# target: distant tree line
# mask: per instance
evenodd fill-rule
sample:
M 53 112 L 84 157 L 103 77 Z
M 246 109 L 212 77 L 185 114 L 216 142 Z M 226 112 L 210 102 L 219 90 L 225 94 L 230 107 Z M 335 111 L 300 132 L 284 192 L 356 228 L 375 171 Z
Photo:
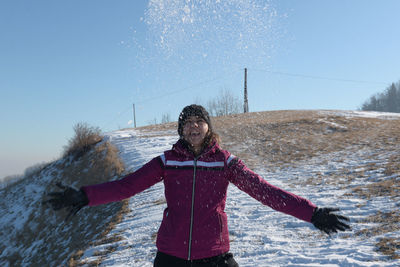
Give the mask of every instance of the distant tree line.
M 211 116 L 222 116 L 236 114 L 243 112 L 243 103 L 238 97 L 234 95 L 232 91 L 227 89 L 221 89 L 218 95 L 210 98 L 204 106 Z M 161 123 L 167 123 L 172 121 L 169 113 L 162 114 Z M 200 97 L 194 100 L 194 103 L 202 105 Z M 157 124 L 157 120 L 155 117 L 154 120 L 148 122 L 148 124 L 153 125 Z
M 211 116 L 222 116 L 234 114 L 237 114 L 241 112 L 243 107 L 241 102 L 239 98 L 234 95 L 231 91 L 227 89 L 224 89 L 219 91 L 219 95 L 207 101 L 206 108 L 207 109 Z
M 34 175 L 39 172 L 49 164 L 50 163 L 42 162 L 40 163 L 38 163 L 25 169 L 24 174 L 12 175 L 10 175 L 0 179 L 0 189 L 5 188 L 23 179 L 28 177 L 32 177 Z
M 366 101 L 362 105 L 361 110 L 366 111 L 372 111 L 393 112 L 400 113 L 400 82 L 396 83 L 393 83 L 388 87 L 383 91 L 385 92 L 378 93 L 372 96 Z

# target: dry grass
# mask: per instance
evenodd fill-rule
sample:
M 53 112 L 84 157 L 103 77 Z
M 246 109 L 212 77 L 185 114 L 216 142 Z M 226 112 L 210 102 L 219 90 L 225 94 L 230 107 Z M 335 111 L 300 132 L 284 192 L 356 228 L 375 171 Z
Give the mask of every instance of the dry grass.
M 34 205 L 32 212 L 22 229 L 15 237 L 13 241 L 21 247 L 20 252 L 24 251 L 23 247 L 29 247 L 38 240 L 46 241 L 40 249 L 41 257 L 35 256 L 30 263 L 35 266 L 44 266 L 51 262 L 56 266 L 63 259 L 71 257 L 66 263 L 70 266 L 75 266 L 83 253 L 82 249 L 87 246 L 87 240 L 92 240 L 102 235 L 98 233 L 106 231 L 122 219 L 117 214 L 124 212 L 124 203 L 112 203 L 105 208 L 101 207 L 85 208 L 69 221 L 65 221 L 67 211 L 54 212 L 47 206 L 36 203 L 32 203 L 24 199 L 25 205 Z M 60 190 L 55 185 L 58 180 L 67 185 L 74 186 L 78 188 L 83 185 L 101 183 L 109 180 L 113 177 L 121 175 L 123 170 L 122 161 L 118 158 L 117 151 L 111 144 L 105 142 L 100 144 L 94 149 L 87 151 L 77 159 L 75 153 L 61 160 L 48 164 L 49 168 L 43 168 L 3 191 L 17 192 L 24 198 L 29 197 L 29 194 L 24 194 L 25 190 L 33 181 L 37 182 L 44 177 L 52 177 L 52 183 L 45 182 L 42 200 L 48 199 L 47 193 Z M 16 253 L 7 257 L 14 266 L 20 266 L 26 258 Z
M 66 184 L 74 185 L 78 188 L 83 185 L 99 183 L 107 181 L 114 177 L 122 175 L 124 168 L 123 162 L 118 156 L 118 152 L 116 148 L 108 142 L 104 142 L 92 147 L 91 151 L 85 151 L 85 154 L 80 156 L 79 161 L 76 161 L 76 154 L 70 155 L 76 162 L 75 164 L 58 166 L 62 169 L 61 176 L 61 180 Z M 76 252 L 72 252 L 68 262 L 69 267 L 76 266 L 81 266 L 79 260 L 82 255 L 82 248 L 87 246 L 86 240 L 96 239 L 99 243 L 115 242 L 120 240 L 119 236 L 112 239 L 104 240 L 108 233 L 122 220 L 123 214 L 127 212 L 128 206 L 128 201 L 109 204 L 106 210 L 104 207 L 95 207 L 85 210 L 79 213 L 85 213 L 86 222 L 80 224 L 79 214 L 72 219 L 72 224 L 77 225 L 73 233 L 65 233 L 71 239 L 71 243 L 70 247 L 77 249 Z M 88 237 L 82 238 L 81 232 L 90 232 L 92 237 Z M 87 263 L 91 266 L 98 266 L 99 262 Z M 71 182 L 67 182 L 72 179 L 75 179 Z M 86 228 L 91 227 L 90 231 Z
M 175 131 L 177 135 L 178 122 L 169 122 L 169 123 L 153 125 L 146 126 L 140 127 L 141 131 L 147 132 L 145 131 L 147 131 L 152 133 L 156 131 Z
M 90 126 L 86 123 L 77 123 L 73 128 L 75 133 L 74 137 L 69 140 L 68 145 L 64 147 L 64 157 L 72 155 L 76 159 L 80 158 L 86 153 L 91 150 L 91 148 L 102 140 L 101 132 L 100 128 L 96 127 Z
M 119 157 L 117 148 L 107 141 L 95 147 L 95 152 L 93 156 L 90 161 L 91 166 L 95 169 L 101 170 L 110 175 L 110 177 L 115 176 L 120 176 L 123 172 L 125 168 L 123 162 Z
M 394 198 L 400 195 L 400 182 L 398 179 L 394 178 L 391 178 L 380 181 L 379 181 L 364 185 L 355 187 L 353 190 L 354 193 L 357 194 L 363 198 L 368 199 L 370 199 L 376 197 L 382 197 L 382 196 Z
M 112 219 L 107 225 L 103 231 L 101 232 L 96 241 L 95 241 L 90 244 L 96 246 L 101 245 L 108 244 L 117 242 L 122 240 L 122 237 L 117 234 L 113 234 L 112 236 L 109 236 L 109 233 L 122 221 L 124 214 L 128 213 L 130 211 L 129 208 L 129 200 L 125 200 L 123 201 L 122 202 L 122 206 L 118 213 L 114 215 Z
M 156 205 L 161 205 L 166 204 L 166 200 L 165 197 L 163 197 L 159 198 L 159 199 L 154 201 L 153 204 Z
M 398 238 L 381 238 L 377 244 L 376 243 L 377 249 L 378 251 L 387 256 L 391 259 L 400 259 L 400 253 L 399 255 L 400 247 L 400 239 Z
M 356 233 L 357 236 L 370 237 L 392 232 L 400 230 L 400 224 L 399 226 L 400 218 L 400 211 L 384 212 L 378 211 L 377 213 L 366 218 L 359 223 L 371 223 L 376 225 L 370 228 L 361 230 Z
M 373 227 L 363 229 L 357 232 L 356 231 L 356 236 L 360 236 L 364 238 L 369 238 L 375 236 L 381 235 L 387 233 L 395 232 L 400 230 L 400 212 L 398 210 L 390 212 L 382 212 L 378 211 L 378 213 L 371 216 L 360 222 L 365 223 L 373 223 Z M 376 250 L 387 256 L 391 259 L 400 259 L 400 237 L 395 238 L 383 237 L 378 240 L 376 244 Z
M 124 239 L 120 235 L 116 233 L 111 236 L 109 234 L 122 220 L 125 213 L 126 215 L 129 211 L 129 200 L 123 200 L 122 203 L 122 207 L 118 210 L 117 214 L 114 215 L 110 221 L 99 235 L 95 241 L 90 243 L 89 245 L 94 246 L 109 244 L 104 250 L 94 252 L 93 255 L 99 257 L 95 260 L 90 262 L 79 261 L 83 254 L 81 250 L 79 250 L 72 255 L 68 261 L 69 267 L 83 266 L 87 264 L 90 266 L 99 266 L 105 257 L 109 254 L 113 252 L 117 249 L 117 245 L 114 244 Z
M 100 266 L 101 262 L 102 262 L 101 259 L 97 259 L 99 260 L 96 260 L 89 262 L 86 263 L 84 264 L 90 267 L 96 267 Z
M 222 136 L 222 144 L 230 150 L 236 150 L 240 157 L 247 158 L 255 154 L 263 159 L 261 163 L 268 166 L 281 166 L 322 154 L 341 151 L 353 145 L 355 149 L 368 147 L 374 149 L 379 149 L 383 146 L 388 147 L 398 143 L 400 139 L 400 126 L 398 122 L 393 127 L 393 121 L 384 121 L 375 119 L 334 117 L 321 116 L 311 111 L 303 111 L 297 112 L 289 111 L 250 113 L 220 118 L 215 118 L 216 127 Z
M 70 267 L 77 266 L 77 261 L 83 256 L 84 252 L 83 250 L 79 250 L 74 253 L 73 254 L 68 261 L 68 266 Z
M 157 232 L 153 232 L 151 235 L 151 239 L 154 244 L 156 243 L 157 235 L 158 233 Z
M 12 266 L 20 266 L 27 262 L 33 266 L 46 266 L 50 263 L 55 266 L 60 266 L 63 260 L 69 258 L 66 264 L 70 266 L 78 266 L 82 265 L 79 261 L 87 245 L 87 240 L 95 240 L 99 243 L 109 244 L 108 253 L 113 250 L 113 244 L 121 240 L 121 236 L 115 235 L 109 237 L 109 233 L 122 219 L 124 213 L 128 212 L 128 202 L 111 203 L 106 206 L 84 208 L 68 221 L 64 221 L 68 212 L 64 211 L 55 212 L 48 206 L 40 204 L 43 200 L 47 200 L 49 192 L 60 191 L 55 185 L 59 180 L 64 184 L 78 188 L 84 185 L 102 183 L 122 175 L 124 168 L 123 163 L 119 157 L 117 149 L 108 142 L 99 143 L 101 137 L 95 128 L 76 126 L 75 130 L 76 135 L 65 149 L 65 157 L 61 159 L 32 170 L 22 179 L 5 188 L 1 191 L 4 196 L 9 196 L 12 201 L 19 201 L 21 206 L 25 205 L 27 210 L 31 212 L 21 229 L 15 235 L 10 237 L 9 244 L 18 244 L 20 249 L 12 255 L 6 255 L 4 260 L 8 260 Z M 34 244 L 42 244 L 37 250 L 37 255 L 21 255 Z M 14 225 L 2 225 L 2 231 L 13 232 Z M 0 251 L 4 250 L 7 244 L 0 244 Z M 89 263 L 97 266 L 101 261 Z M 41 187 L 39 192 L 34 191 Z M 46 242 L 37 242 L 44 239 Z
M 384 174 L 387 176 L 391 176 L 391 175 L 400 173 L 400 154 L 396 154 L 396 155 L 391 156 L 387 164 L 386 163 Z

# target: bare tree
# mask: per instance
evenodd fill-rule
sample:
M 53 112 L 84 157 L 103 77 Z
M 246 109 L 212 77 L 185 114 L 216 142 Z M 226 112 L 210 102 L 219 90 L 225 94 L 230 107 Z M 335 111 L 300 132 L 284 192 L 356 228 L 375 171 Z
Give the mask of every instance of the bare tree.
M 170 114 L 167 113 L 162 115 L 161 123 L 164 124 L 162 123 L 167 123 L 171 121 Z
M 203 101 L 201 97 L 197 96 L 193 99 L 192 103 L 195 104 L 199 105 L 203 105 Z
M 211 116 L 221 116 L 240 113 L 241 107 L 241 103 L 238 97 L 235 96 L 230 90 L 224 89 L 219 91 L 219 95 L 215 98 L 211 99 L 207 102 L 207 108 Z
M 76 159 L 82 156 L 92 148 L 96 144 L 102 141 L 103 137 L 101 133 L 101 129 L 98 127 L 90 126 L 88 123 L 82 122 L 76 124 L 73 128 L 76 135 L 70 139 L 67 144 L 64 148 L 64 156 L 73 155 Z

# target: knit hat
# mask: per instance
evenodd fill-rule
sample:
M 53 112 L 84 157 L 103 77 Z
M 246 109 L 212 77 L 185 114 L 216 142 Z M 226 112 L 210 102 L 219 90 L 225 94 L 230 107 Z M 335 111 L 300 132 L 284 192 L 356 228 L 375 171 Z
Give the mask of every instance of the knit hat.
M 194 116 L 204 119 L 208 125 L 209 131 L 212 132 L 212 127 L 210 118 L 209 114 L 204 107 L 200 105 L 192 104 L 193 105 L 186 106 L 182 111 L 179 116 L 178 123 L 178 133 L 181 138 L 183 135 L 183 128 L 186 121 L 189 117 Z

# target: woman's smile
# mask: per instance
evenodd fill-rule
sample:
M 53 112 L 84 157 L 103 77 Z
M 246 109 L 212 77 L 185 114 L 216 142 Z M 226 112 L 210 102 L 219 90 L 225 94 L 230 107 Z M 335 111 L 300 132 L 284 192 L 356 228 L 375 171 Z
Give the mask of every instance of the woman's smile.
M 205 121 L 205 120 L 196 116 L 191 116 L 185 121 L 183 129 L 183 138 L 192 145 L 195 151 L 201 150 L 204 140 L 209 130 L 208 125 Z

